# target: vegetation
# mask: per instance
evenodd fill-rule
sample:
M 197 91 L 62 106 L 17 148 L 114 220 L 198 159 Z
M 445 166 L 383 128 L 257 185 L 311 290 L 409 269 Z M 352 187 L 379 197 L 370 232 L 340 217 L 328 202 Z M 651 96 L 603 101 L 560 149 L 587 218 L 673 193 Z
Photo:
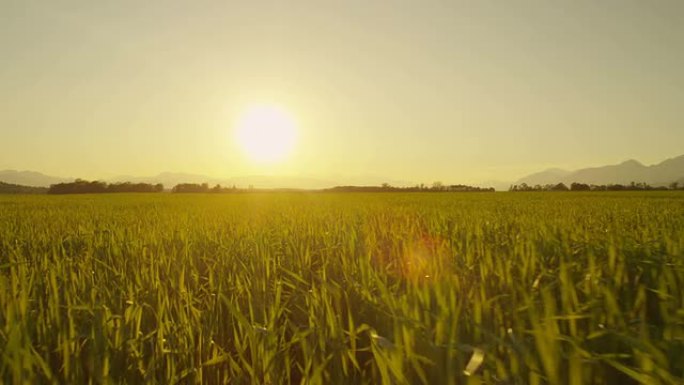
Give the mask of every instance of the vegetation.
M 165 189 L 162 184 L 135 183 L 126 182 L 109 184 L 99 181 L 89 181 L 78 179 L 76 181 L 69 183 L 52 184 L 46 193 L 51 194 L 83 194 L 106 193 L 120 193 L 131 192 L 144 193 L 161 192 Z
M 0 382 L 11 384 L 106 384 L 129 383 L 184 384 L 612 384 L 674 384 L 684 379 L 684 195 L 677 192 L 568 194 L 248 194 L 218 195 L 136 194 L 64 196 L 0 196 L 0 360 Z
M 177 193 L 206 193 L 210 191 L 209 185 L 206 183 L 201 184 L 187 183 L 183 183 L 177 185 L 172 188 L 172 192 Z
M 657 191 L 678 190 L 680 185 L 676 182 L 669 185 L 669 187 L 661 186 L 655 186 L 655 187 L 645 183 L 637 183 L 633 182 L 628 185 L 615 184 L 601 185 L 586 184 L 575 182 L 573 182 L 569 188 L 563 183 L 531 186 L 525 183 L 521 183 L 520 185 L 512 185 L 509 190 L 513 192 L 540 191 Z
M 464 185 L 444 185 L 440 182 L 436 182 L 430 187 L 423 185 L 418 185 L 414 187 L 395 187 L 385 183 L 379 186 L 338 186 L 331 188 L 320 190 L 286 189 L 255 189 L 252 185 L 247 189 L 232 187 L 222 187 L 220 184 L 210 188 L 207 183 L 200 184 L 190 183 L 184 183 L 174 186 L 171 192 L 180 193 L 233 193 L 256 192 L 292 192 L 296 191 L 303 192 L 308 191 L 312 192 L 317 191 L 341 193 L 339 192 L 442 192 L 495 192 L 494 188 L 483 188 Z
M 254 190 L 252 186 L 248 189 L 240 189 L 235 186 L 229 187 L 223 187 L 219 184 L 215 185 L 216 186 L 210 188 L 208 183 L 197 184 L 195 183 L 181 183 L 173 187 L 171 191 L 175 193 L 227 193 L 246 192 L 250 192 Z
M 35 187 L 19 185 L 14 184 L 6 183 L 0 181 L 0 194 L 42 194 L 47 192 L 47 188 L 41 187 Z
M 495 188 L 485 188 L 465 185 L 461 184 L 453 185 L 444 185 L 440 182 L 436 182 L 430 187 L 421 184 L 413 187 L 398 187 L 392 186 L 386 183 L 380 186 L 336 186 L 336 187 L 324 190 L 328 192 L 494 192 Z

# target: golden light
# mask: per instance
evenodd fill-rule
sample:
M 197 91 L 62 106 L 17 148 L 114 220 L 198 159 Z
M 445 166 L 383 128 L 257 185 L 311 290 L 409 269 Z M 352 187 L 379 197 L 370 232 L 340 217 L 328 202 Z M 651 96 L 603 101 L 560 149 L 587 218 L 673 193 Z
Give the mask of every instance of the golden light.
M 271 163 L 282 161 L 291 153 L 296 141 L 297 128 L 294 118 L 283 108 L 273 105 L 254 105 L 249 108 L 241 115 L 236 124 L 236 138 L 246 155 L 254 161 L 262 163 Z

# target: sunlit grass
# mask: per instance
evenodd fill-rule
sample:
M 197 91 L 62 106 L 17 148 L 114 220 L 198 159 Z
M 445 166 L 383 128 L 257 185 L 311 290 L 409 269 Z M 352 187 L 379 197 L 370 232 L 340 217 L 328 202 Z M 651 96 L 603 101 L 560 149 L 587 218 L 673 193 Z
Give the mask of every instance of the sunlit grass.
M 242 195 L 0 196 L 0 381 L 13 384 L 60 383 L 348 384 L 476 384 L 561 384 L 676 383 L 684 377 L 684 195 L 676 193 L 548 194 L 246 194 Z

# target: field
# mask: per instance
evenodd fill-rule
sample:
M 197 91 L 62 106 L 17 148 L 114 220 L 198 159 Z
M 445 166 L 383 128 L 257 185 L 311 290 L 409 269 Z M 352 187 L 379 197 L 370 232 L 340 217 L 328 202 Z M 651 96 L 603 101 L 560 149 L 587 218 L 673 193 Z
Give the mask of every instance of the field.
M 684 194 L 675 192 L 645 193 L 562 193 L 214 194 L 142 194 L 63 196 L 0 196 L 0 382 L 7 384 L 115 384 L 119 383 L 244 384 L 674 384 L 684 379 Z

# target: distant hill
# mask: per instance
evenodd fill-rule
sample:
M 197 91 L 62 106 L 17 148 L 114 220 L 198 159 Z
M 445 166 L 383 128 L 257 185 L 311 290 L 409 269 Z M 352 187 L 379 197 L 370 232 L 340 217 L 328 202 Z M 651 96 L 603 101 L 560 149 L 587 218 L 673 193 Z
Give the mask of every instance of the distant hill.
M 643 182 L 655 186 L 667 185 L 678 180 L 684 181 L 684 154 L 647 167 L 636 160 L 628 160 L 619 164 L 587 168 L 571 171 L 556 169 L 551 169 L 526 176 L 518 180 L 515 184 L 540 185 L 562 183 L 569 184 L 573 182 L 592 184 L 628 184 L 632 182 Z
M 46 193 L 48 189 L 45 187 L 37 187 L 25 186 L 0 182 L 0 194 L 41 194 Z
M 519 184 L 524 182 L 530 185 L 534 185 L 538 184 L 542 185 L 558 183 L 573 172 L 557 168 L 553 168 L 547 170 L 535 173 L 527 176 L 516 183 Z
M 49 176 L 38 172 L 30 171 L 2 170 L 0 173 L 0 182 L 17 185 L 37 187 L 48 187 L 52 184 L 67 182 L 75 180 L 72 178 L 68 178 Z

